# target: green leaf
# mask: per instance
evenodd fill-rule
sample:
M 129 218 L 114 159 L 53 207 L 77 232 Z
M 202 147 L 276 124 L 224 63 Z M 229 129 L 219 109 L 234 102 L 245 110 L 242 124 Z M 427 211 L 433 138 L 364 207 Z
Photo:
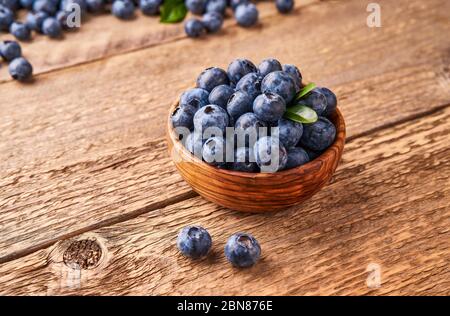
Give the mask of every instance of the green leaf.
M 316 84 L 314 83 L 309 83 L 301 89 L 299 93 L 297 94 L 296 99 L 297 100 L 301 99 L 303 97 L 313 90 L 316 86 Z
M 160 22 L 165 23 L 177 23 L 183 20 L 185 17 L 187 13 L 187 9 L 185 5 L 184 0 L 164 0 L 162 7 L 161 5 Z
M 296 106 L 288 107 L 284 115 L 284 117 L 293 121 L 303 123 L 313 123 L 317 121 L 318 120 L 318 116 L 316 112 L 312 109 L 304 105 L 294 105 Z

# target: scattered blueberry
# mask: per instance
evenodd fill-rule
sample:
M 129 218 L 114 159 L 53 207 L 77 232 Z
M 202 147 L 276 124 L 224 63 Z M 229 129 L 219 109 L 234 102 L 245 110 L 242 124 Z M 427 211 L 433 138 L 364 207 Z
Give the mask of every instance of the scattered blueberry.
M 86 7 L 88 12 L 94 13 L 98 13 L 102 12 L 105 8 L 105 4 L 103 0 L 86 0 Z M 142 11 L 144 11 L 143 9 Z
M 208 0 L 206 6 L 206 12 L 215 12 L 220 14 L 223 16 L 225 13 L 227 5 L 227 0 Z
M 263 121 L 270 122 L 277 122 L 283 115 L 286 110 L 286 104 L 283 98 L 276 94 L 268 92 L 261 94 L 254 100 L 253 105 L 253 111 L 258 118 Z
M 201 21 L 206 30 L 210 33 L 214 33 L 218 31 L 219 31 L 222 26 L 223 22 L 223 18 L 222 15 L 216 12 L 208 12 L 203 15 L 203 16 Z
M 249 3 L 243 3 L 237 6 L 235 10 L 235 17 L 238 24 L 244 27 L 248 27 L 252 26 L 257 23 L 258 17 L 258 11 L 256 7 L 253 3 L 247 2 Z
M 29 28 L 24 24 L 20 22 L 13 22 L 10 27 L 10 33 L 14 36 L 19 40 L 24 41 L 28 41 L 31 37 L 31 32 Z
M 9 65 L 9 72 L 12 78 L 19 81 L 24 81 L 28 79 L 32 76 L 33 69 L 31 65 L 26 59 L 22 57 L 18 57 L 11 61 Z
M 281 71 L 282 69 L 282 67 L 279 61 L 273 58 L 269 58 L 264 60 L 259 64 L 258 69 L 262 77 L 264 77 L 268 74 L 275 71 Z
M 199 37 L 204 34 L 206 30 L 203 24 L 200 20 L 193 18 L 188 20 L 187 20 L 184 25 L 185 33 L 190 37 L 195 38 Z
M 294 6 L 294 0 L 276 0 L 276 7 L 279 12 L 283 14 L 284 14 L 288 13 L 292 11 Z
M 125 20 L 131 19 L 135 16 L 134 15 L 135 6 L 133 2 L 129 0 L 115 0 L 112 5 L 112 12 L 117 18 Z
M 308 162 L 309 162 L 310 159 L 307 153 L 303 148 L 299 147 L 293 147 L 288 149 L 288 156 L 287 163 L 285 169 L 290 169 L 304 164 Z
M 2 5 L 7 8 L 14 12 L 18 10 L 19 9 L 21 5 L 19 0 L 0 0 L 0 5 Z
M 159 9 L 162 3 L 162 0 L 139 0 L 139 6 L 144 15 L 156 15 L 159 13 Z
M 319 116 L 323 114 L 327 107 L 327 99 L 324 94 L 322 94 L 321 90 L 315 88 L 303 98 L 298 102 L 298 104 L 305 105 L 313 109 Z
M 185 3 L 186 6 L 189 11 L 194 14 L 199 15 L 203 14 L 205 11 L 206 5 L 206 1 L 204 0 L 186 0 Z
M 202 88 L 210 92 L 217 86 L 225 84 L 226 85 L 230 84 L 229 83 L 229 79 L 227 74 L 223 69 L 215 67 L 211 67 L 206 69 L 201 73 L 197 79 L 197 87 Z
M 258 140 L 254 145 L 254 152 L 256 161 L 262 172 L 269 172 L 273 173 L 282 170 L 286 166 L 287 160 L 287 152 L 285 148 L 279 141 L 276 137 L 266 136 L 258 139 Z
M 221 135 L 216 135 L 217 136 L 224 136 L 226 129 L 229 125 L 229 117 L 226 111 L 221 107 L 217 105 L 208 105 L 201 108 L 195 113 L 193 121 L 195 130 L 201 133 L 205 136 L 204 134 L 208 128 L 217 130 L 218 134 L 221 132 Z M 215 131 L 211 131 L 214 133 Z
M 294 80 L 296 88 L 296 93 L 299 92 L 302 86 L 302 76 L 298 68 L 294 65 L 289 64 L 285 64 L 284 66 L 283 64 L 283 71 L 291 75 Z
M 257 164 L 256 163 L 253 151 L 253 149 L 246 147 L 239 147 L 235 152 L 235 154 L 233 162 L 231 165 L 231 169 L 236 171 L 247 172 L 258 172 L 259 169 Z
M 215 136 L 207 139 L 203 146 L 202 156 L 205 161 L 210 164 L 214 166 L 221 167 L 226 165 L 226 143 L 223 137 Z
M 213 104 L 218 105 L 225 109 L 227 108 L 227 105 L 228 101 L 235 91 L 234 89 L 227 85 L 223 84 L 223 85 L 216 86 L 211 92 L 209 95 L 209 104 Z
M 279 95 L 284 98 L 287 105 L 294 97 L 296 93 L 296 89 L 294 80 L 291 75 L 283 71 L 276 71 L 268 74 L 263 80 L 261 85 L 261 89 L 263 93 L 271 92 Z
M 60 22 L 54 17 L 48 17 L 43 21 L 42 26 L 42 32 L 46 35 L 52 38 L 57 38 L 61 36 L 62 34 L 62 28 Z
M 31 13 L 31 12 L 27 14 L 25 23 L 30 30 L 33 30 L 37 32 L 42 33 L 42 25 L 45 19 L 49 17 L 49 15 L 42 11 L 41 12 Z
M 82 14 L 86 12 L 88 7 L 87 4 L 86 0 L 61 0 L 59 9 L 64 11 L 73 12 L 74 5 L 78 5 L 80 9 Z M 57 3 L 59 1 L 55 0 L 50 0 Z
M 302 146 L 306 147 L 315 151 L 322 151 L 329 147 L 333 143 L 335 139 L 336 133 L 336 129 L 334 125 L 329 120 L 324 117 L 319 117 L 318 121 L 314 123 L 310 124 L 305 124 L 303 134 L 300 142 Z
M 230 97 L 228 103 L 226 107 L 228 113 L 233 120 L 235 122 L 239 117 L 245 113 L 253 111 L 252 110 L 252 104 L 253 102 L 251 97 L 246 93 L 238 90 Z
M 240 79 L 236 86 L 236 90 L 239 90 L 247 93 L 252 99 L 253 101 L 261 92 L 261 85 L 262 77 L 260 74 L 256 73 L 249 73 Z
M 229 0 L 230 5 L 232 9 L 232 10 L 236 10 L 237 6 L 241 5 L 240 4 L 248 3 L 251 1 L 247 0 Z
M 323 116 L 329 117 L 335 112 L 337 105 L 337 100 L 336 96 L 332 91 L 327 88 L 323 87 L 322 87 L 318 90 L 324 95 L 325 95 L 327 101 L 327 105 L 326 109 L 323 113 Z
M 303 126 L 301 123 L 286 119 L 282 118 L 278 121 L 279 137 L 280 141 L 286 148 L 290 148 L 296 146 L 300 140 L 303 133 Z
M 261 248 L 258 242 L 252 235 L 245 233 L 236 233 L 229 238 L 226 244 L 224 249 L 225 255 L 230 263 L 235 267 L 244 268 L 249 267 L 253 265 L 259 260 L 261 253 Z
M 230 63 L 228 67 L 227 72 L 231 82 L 237 84 L 241 78 L 250 73 L 258 72 L 257 71 L 257 69 L 255 65 L 250 61 L 246 59 L 236 59 Z
M 3 41 L 5 42 L 0 42 L 0 56 L 6 61 L 11 61 L 14 59 L 22 56 L 22 51 L 20 46 L 17 42 L 13 41 Z
M 33 4 L 33 11 L 36 12 L 41 12 L 41 11 L 45 12 L 50 15 L 54 15 L 56 13 L 57 9 L 57 4 L 51 0 L 35 0 Z
M 199 226 L 187 226 L 182 229 L 179 233 L 177 240 L 177 246 L 182 254 L 193 259 L 198 259 L 206 256 L 210 249 L 212 245 L 212 240 L 210 235 L 207 230 Z
M 13 23 L 14 19 L 14 13 L 8 8 L 2 5 L 0 5 L 0 32 L 1 30 L 5 31 L 9 30 L 10 25 Z
M 67 30 L 73 29 L 68 25 L 68 20 L 69 16 L 71 13 L 67 11 L 58 11 L 55 16 L 55 17 L 61 25 L 62 29 Z
M 34 0 L 20 0 L 20 3 L 21 7 L 26 9 L 31 10 L 33 6 Z

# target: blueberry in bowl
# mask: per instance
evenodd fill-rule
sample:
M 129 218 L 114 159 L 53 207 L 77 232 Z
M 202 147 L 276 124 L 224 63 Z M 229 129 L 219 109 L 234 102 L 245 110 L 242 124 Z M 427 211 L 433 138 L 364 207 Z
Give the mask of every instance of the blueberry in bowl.
M 209 67 L 197 77 L 196 86 L 188 90 L 171 106 L 167 123 L 167 136 L 169 152 L 179 172 L 195 191 L 205 198 L 221 206 L 240 211 L 251 212 L 265 212 L 285 209 L 303 202 L 313 195 L 329 182 L 341 158 L 345 141 L 345 122 L 337 104 L 337 96 L 329 89 L 304 82 L 298 68 L 291 64 L 282 64 L 272 57 L 260 63 L 258 68 L 248 59 L 237 59 L 231 62 L 228 68 Z M 245 84 L 235 84 L 244 80 Z

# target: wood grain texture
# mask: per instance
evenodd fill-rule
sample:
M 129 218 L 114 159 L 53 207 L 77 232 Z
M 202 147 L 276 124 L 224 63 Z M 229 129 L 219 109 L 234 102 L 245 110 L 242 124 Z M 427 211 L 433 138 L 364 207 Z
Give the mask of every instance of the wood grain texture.
M 352 137 L 422 114 L 448 103 L 450 99 L 448 62 L 449 56 L 447 37 L 449 27 L 446 19 L 448 2 L 434 1 L 382 1 L 384 27 L 375 30 L 365 27 L 366 8 L 358 1 L 312 5 L 291 16 L 276 16 L 263 20 L 264 27 L 248 30 L 232 27 L 225 43 L 222 38 L 210 37 L 202 43 L 203 50 L 198 50 L 198 41 L 183 40 L 40 76 L 33 85 L 21 85 L 11 82 L 1 84 L 0 135 L 0 260 L 7 260 L 84 231 L 123 220 L 191 196 L 191 192 L 172 167 L 162 140 L 168 106 L 182 90 L 190 86 L 198 73 L 207 65 L 226 65 L 234 56 L 246 56 L 256 61 L 270 55 L 299 65 L 305 77 L 336 90 L 348 127 L 348 134 Z M 291 32 L 295 29 L 306 29 L 317 24 L 317 32 Z M 174 59 L 179 63 L 173 68 Z
M 450 199 L 450 106 L 436 113 L 356 139 L 347 144 L 342 166 L 338 170 L 332 183 L 303 205 L 281 212 L 269 214 L 249 214 L 234 212 L 216 206 L 198 197 L 148 213 L 132 220 L 84 234 L 73 239 L 89 239 L 97 241 L 104 252 L 97 266 L 89 270 L 73 270 L 62 263 L 63 254 L 72 241 L 67 240 L 23 258 L 2 264 L 0 268 L 1 294 L 113 294 L 184 294 L 239 295 L 301 294 L 340 295 L 378 294 L 383 295 L 404 294 L 450 295 L 450 281 Z M 234 269 L 225 261 L 222 251 L 227 237 L 237 231 L 247 231 L 255 235 L 262 247 L 262 260 L 253 268 L 242 270 Z M 195 223 L 210 229 L 213 239 L 213 252 L 206 260 L 193 262 L 181 256 L 176 250 L 175 241 L 177 232 L 181 227 Z M 374 263 L 381 268 L 381 287 L 369 288 L 366 282 Z
M 89 15 L 87 20 L 82 22 L 81 28 L 76 31 L 64 33 L 64 39 L 52 40 L 44 36 L 34 34 L 32 42 L 21 42 L 25 57 L 30 60 L 34 68 L 34 74 L 36 75 L 94 61 L 113 56 L 131 52 L 144 48 L 160 45 L 186 38 L 183 23 L 175 24 L 163 24 L 159 22 L 159 17 L 142 15 L 138 9 L 135 19 L 126 21 L 120 20 L 108 13 L 100 15 Z M 262 18 L 278 14 L 272 2 L 260 2 L 258 8 Z M 236 27 L 236 23 L 230 11 L 229 16 L 225 21 L 223 28 L 218 34 L 214 35 L 222 40 L 226 39 L 229 27 Z M 0 72 L 0 83 L 12 80 L 5 66 Z M 296 4 L 296 10 L 319 1 L 320 0 L 304 0 Z M 1 32 L 0 41 L 13 39 L 12 35 Z M 24 20 L 25 12 L 21 12 L 19 19 Z M 197 41 L 201 44 L 204 40 Z
M 344 148 L 346 131 L 344 119 L 339 109 L 330 119 L 336 128 L 336 136 L 332 145 L 317 158 L 304 165 L 294 168 L 273 173 L 249 173 L 217 168 L 209 165 L 190 153 L 183 145 L 173 127 L 170 116 L 179 105 L 179 100 L 170 108 L 167 123 L 167 135 L 168 151 L 176 167 L 185 181 L 199 194 L 208 200 L 223 207 L 239 211 L 259 213 L 285 209 L 304 202 L 326 185 L 330 180 L 340 161 Z

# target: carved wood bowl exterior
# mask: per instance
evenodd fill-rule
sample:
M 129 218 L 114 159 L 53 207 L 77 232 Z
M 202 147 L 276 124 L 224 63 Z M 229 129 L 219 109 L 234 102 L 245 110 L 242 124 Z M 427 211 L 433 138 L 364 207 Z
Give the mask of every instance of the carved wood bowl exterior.
M 206 199 L 221 206 L 240 211 L 257 213 L 285 209 L 303 202 L 316 193 L 329 182 L 337 167 L 343 152 L 346 132 L 344 119 L 338 108 L 331 120 L 335 125 L 337 132 L 335 141 L 325 152 L 315 159 L 302 166 L 274 173 L 248 173 L 222 169 L 211 166 L 194 156 L 185 148 L 175 132 L 170 119 L 171 115 L 178 105 L 178 101 L 171 106 L 167 123 L 167 137 L 169 153 L 182 177 L 195 191 Z

